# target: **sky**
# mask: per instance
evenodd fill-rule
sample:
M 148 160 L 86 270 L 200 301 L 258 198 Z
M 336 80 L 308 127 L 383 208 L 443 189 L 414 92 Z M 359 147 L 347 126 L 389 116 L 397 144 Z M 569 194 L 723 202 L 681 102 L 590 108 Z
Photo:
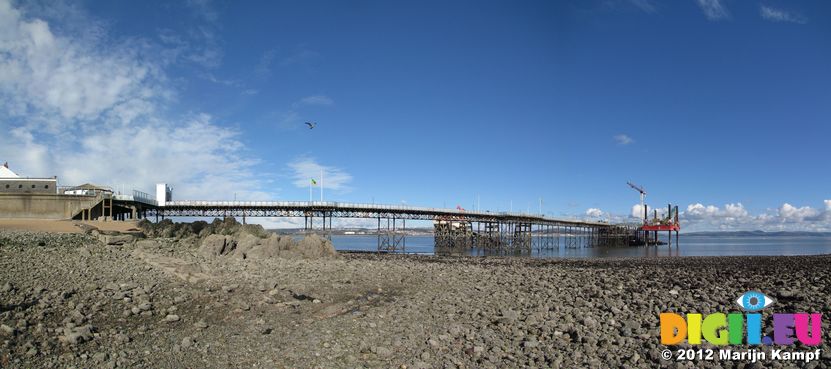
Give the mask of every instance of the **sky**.
M 659 209 L 679 205 L 684 230 L 831 230 L 831 148 L 831 3 L 824 1 L 685 0 L 465 1 L 77 1 L 0 1 L 0 158 L 19 174 L 32 177 L 56 175 L 63 186 L 90 182 L 151 192 L 155 183 L 169 183 L 180 200 L 308 200 L 310 178 L 318 180 L 313 197 L 319 201 L 322 181 L 325 200 L 539 213 L 557 217 L 633 221 L 632 214 L 640 214 L 639 195 L 625 184 L 632 181 L 647 189 L 646 203 Z M 295 224 L 278 219 L 262 219 L 266 225 Z

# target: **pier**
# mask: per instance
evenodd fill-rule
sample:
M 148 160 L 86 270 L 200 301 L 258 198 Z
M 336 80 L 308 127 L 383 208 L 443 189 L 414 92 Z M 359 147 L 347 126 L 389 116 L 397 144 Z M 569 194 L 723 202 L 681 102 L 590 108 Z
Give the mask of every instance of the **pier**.
M 643 224 L 613 224 L 597 221 L 555 218 L 533 213 L 510 212 L 472 211 L 458 207 L 454 209 L 324 201 L 214 201 L 172 200 L 172 189 L 164 183 L 157 185 L 155 196 L 135 190 L 129 193 L 114 192 L 111 188 L 87 184 L 71 187 L 56 187 L 54 177 L 48 185 L 23 187 L 23 182 L 31 179 L 7 178 L 11 191 L 0 191 L 0 215 L 21 218 L 115 221 L 154 218 L 158 220 L 173 217 L 239 217 L 244 224 L 250 217 L 291 218 L 304 218 L 304 231 L 330 235 L 333 219 L 357 218 L 375 220 L 378 252 L 406 252 L 406 221 L 432 221 L 435 248 L 456 250 L 474 248 L 501 252 L 517 252 L 566 248 L 624 246 L 657 244 L 657 231 L 676 231 L 676 244 L 678 235 L 678 210 L 670 207 L 667 219 L 644 220 Z
M 341 218 L 374 219 L 377 226 L 377 251 L 397 252 L 406 251 L 406 221 L 433 221 L 436 248 L 468 248 L 475 247 L 493 250 L 522 251 L 604 246 L 629 246 L 637 243 L 637 225 L 554 218 L 537 214 L 506 212 L 477 211 L 409 206 L 316 201 L 306 202 L 283 201 L 269 202 L 234 201 L 165 201 L 163 206 L 145 197 L 127 197 L 114 195 L 110 206 L 100 205 L 101 210 L 118 209 L 107 217 L 116 219 L 153 217 L 157 220 L 173 217 L 233 217 L 242 219 L 243 223 L 253 217 L 303 218 L 305 231 L 326 233 L 332 230 L 332 219 Z

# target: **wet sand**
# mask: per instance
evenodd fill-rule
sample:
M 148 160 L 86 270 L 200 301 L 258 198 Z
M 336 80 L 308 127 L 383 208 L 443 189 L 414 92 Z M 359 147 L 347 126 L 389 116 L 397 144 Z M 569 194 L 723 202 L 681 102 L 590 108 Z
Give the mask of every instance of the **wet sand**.
M 83 233 L 85 230 L 77 225 L 82 224 L 90 225 L 102 230 L 124 232 L 137 229 L 137 222 L 133 221 L 115 221 L 109 222 L 87 221 L 53 220 L 25 219 L 0 219 L 0 230 L 25 231 L 47 232 L 58 233 Z

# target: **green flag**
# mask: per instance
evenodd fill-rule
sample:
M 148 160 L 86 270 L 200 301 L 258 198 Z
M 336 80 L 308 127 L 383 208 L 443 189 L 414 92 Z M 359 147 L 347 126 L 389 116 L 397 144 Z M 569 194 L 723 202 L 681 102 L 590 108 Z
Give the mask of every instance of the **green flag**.
M 311 184 L 313 185 L 317 185 L 317 183 L 315 179 L 313 178 L 311 178 Z

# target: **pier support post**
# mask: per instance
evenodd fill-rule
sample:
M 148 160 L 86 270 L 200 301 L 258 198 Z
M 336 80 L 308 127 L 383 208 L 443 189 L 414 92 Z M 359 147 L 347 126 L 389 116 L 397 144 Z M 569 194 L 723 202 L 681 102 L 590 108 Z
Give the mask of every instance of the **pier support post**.
M 404 252 L 405 239 L 406 235 L 397 229 L 396 218 L 388 219 L 386 229 L 382 232 L 380 225 L 380 216 L 379 218 L 378 241 L 378 252 L 398 252 L 396 251 Z M 404 228 L 406 223 L 404 222 Z

